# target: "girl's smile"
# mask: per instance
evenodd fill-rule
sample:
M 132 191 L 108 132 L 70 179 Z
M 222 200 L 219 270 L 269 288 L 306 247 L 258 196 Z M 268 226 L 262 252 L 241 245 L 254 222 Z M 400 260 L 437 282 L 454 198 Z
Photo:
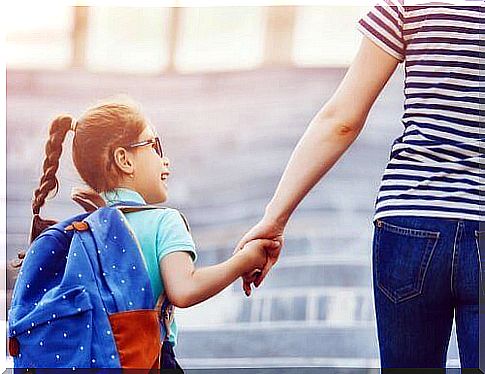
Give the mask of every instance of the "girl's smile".
M 168 177 L 170 173 L 168 172 L 162 172 L 161 177 L 161 179 L 165 187 L 167 187 L 167 183 Z

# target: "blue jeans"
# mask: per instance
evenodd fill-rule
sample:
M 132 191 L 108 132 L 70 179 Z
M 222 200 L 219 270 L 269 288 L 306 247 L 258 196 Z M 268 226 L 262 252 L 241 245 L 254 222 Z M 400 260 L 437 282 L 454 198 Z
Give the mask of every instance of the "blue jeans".
M 461 367 L 466 368 L 479 368 L 479 300 L 484 291 L 481 273 L 479 238 L 481 234 L 478 221 L 424 217 L 404 217 L 395 216 L 379 219 L 374 222 L 373 259 L 373 277 L 374 297 L 381 364 L 382 368 L 445 368 L 453 318 L 456 318 L 456 328 Z

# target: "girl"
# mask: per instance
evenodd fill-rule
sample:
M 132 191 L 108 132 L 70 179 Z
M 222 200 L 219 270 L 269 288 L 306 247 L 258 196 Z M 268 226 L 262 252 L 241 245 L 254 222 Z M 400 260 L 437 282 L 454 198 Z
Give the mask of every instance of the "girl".
M 34 214 L 33 237 L 49 222 L 39 218 L 39 212 L 50 192 L 58 187 L 56 175 L 64 139 L 70 130 L 74 132 L 72 155 L 75 166 L 81 177 L 93 191 L 101 195 L 107 205 L 128 201 L 146 204 L 163 203 L 168 197 L 167 179 L 170 174 L 168 158 L 164 157 L 160 141 L 146 119 L 135 105 L 114 102 L 96 106 L 90 109 L 76 122 L 71 116 L 59 116 L 52 122 L 46 148 L 46 156 L 39 188 L 34 191 L 33 210 Z M 266 249 L 273 249 L 280 244 L 270 240 L 261 240 L 250 243 L 243 250 L 224 262 L 210 267 L 194 269 L 196 255 L 194 243 L 183 219 L 178 211 L 166 208 L 126 213 L 126 218 L 141 246 L 152 288 L 155 302 L 164 291 L 173 306 L 186 308 L 201 302 L 217 294 L 241 276 L 263 268 L 266 262 Z M 164 344 L 162 367 L 181 369 L 174 357 L 173 348 L 177 340 L 177 327 L 174 321 L 167 330 L 169 344 Z

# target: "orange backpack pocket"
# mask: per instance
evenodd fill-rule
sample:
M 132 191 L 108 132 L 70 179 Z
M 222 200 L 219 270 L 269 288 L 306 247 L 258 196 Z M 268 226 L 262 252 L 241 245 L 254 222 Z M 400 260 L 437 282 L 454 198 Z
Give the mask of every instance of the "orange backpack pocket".
M 159 368 L 159 358 L 161 347 L 159 315 L 156 310 L 144 309 L 128 311 L 110 314 L 109 318 L 120 359 L 121 367 L 130 369 L 143 368 L 148 369 L 155 368 Z

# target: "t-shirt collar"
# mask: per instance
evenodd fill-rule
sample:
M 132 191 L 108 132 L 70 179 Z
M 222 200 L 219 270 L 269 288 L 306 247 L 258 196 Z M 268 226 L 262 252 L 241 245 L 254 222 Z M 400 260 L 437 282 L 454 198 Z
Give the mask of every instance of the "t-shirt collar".
M 101 196 L 105 201 L 108 206 L 110 206 L 118 202 L 123 201 L 138 202 L 136 203 L 146 204 L 146 203 L 142 196 L 137 192 L 133 190 L 126 188 L 115 188 L 114 190 L 101 193 Z

